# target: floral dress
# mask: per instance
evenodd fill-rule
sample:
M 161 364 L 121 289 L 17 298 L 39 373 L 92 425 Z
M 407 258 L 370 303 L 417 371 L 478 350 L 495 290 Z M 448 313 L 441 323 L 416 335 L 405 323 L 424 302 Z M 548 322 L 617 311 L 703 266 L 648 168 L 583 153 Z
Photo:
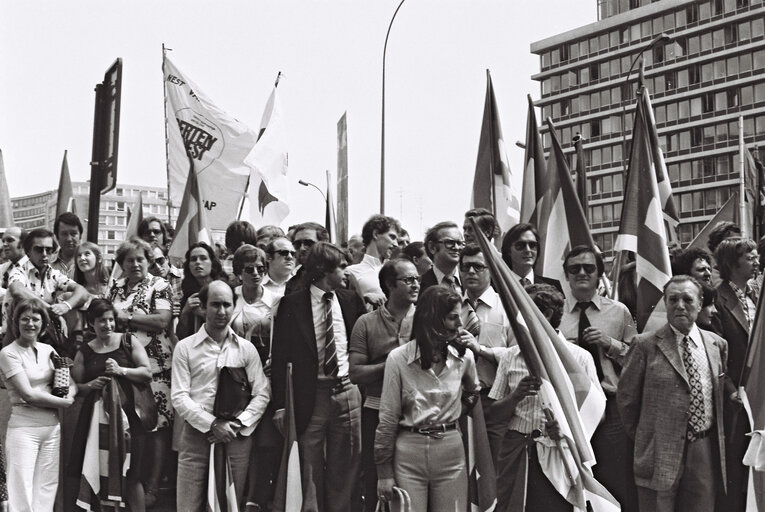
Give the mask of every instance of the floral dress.
M 171 370 L 172 358 L 172 345 L 166 330 L 156 331 L 133 330 L 134 339 L 139 342 L 145 348 L 150 361 L 150 367 L 152 375 L 151 387 L 157 404 L 159 415 L 157 430 L 169 427 L 172 423 L 173 413 L 170 401 Z M 147 274 L 145 278 L 132 289 L 129 289 L 125 278 L 118 279 L 113 286 L 110 293 L 110 298 L 116 309 L 128 313 L 152 314 L 164 310 L 171 311 L 171 291 L 167 281 L 159 277 Z

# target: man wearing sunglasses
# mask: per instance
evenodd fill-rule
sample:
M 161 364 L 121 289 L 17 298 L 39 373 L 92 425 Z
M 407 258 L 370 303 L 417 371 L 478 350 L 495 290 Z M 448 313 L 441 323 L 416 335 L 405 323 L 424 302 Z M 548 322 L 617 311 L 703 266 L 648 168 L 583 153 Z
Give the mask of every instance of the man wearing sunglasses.
M 306 288 L 303 278 L 303 265 L 311 248 L 318 242 L 329 242 L 329 234 L 324 226 L 314 222 L 306 222 L 295 227 L 292 236 L 292 244 L 296 252 L 297 265 L 293 276 L 287 283 L 285 289 L 285 296 Z
M 503 260 L 515 274 L 519 276 L 520 283 L 524 286 L 539 283 L 548 284 L 563 292 L 561 284 L 558 280 L 542 276 L 536 273 L 535 266 L 539 252 L 539 238 L 537 230 L 531 223 L 519 223 L 512 227 L 505 235 L 502 242 L 501 251 Z
M 390 258 L 393 252 L 397 247 L 397 237 L 396 222 L 389 217 L 381 215 L 373 215 L 364 225 L 362 229 L 362 241 L 365 247 L 365 253 L 361 262 L 355 265 L 350 265 L 347 269 L 349 280 L 349 288 L 356 291 L 365 303 L 370 305 L 369 310 L 380 307 L 386 299 L 380 286 L 379 273 L 384 261 Z
M 460 252 L 466 245 L 457 223 L 446 221 L 435 225 L 427 231 L 424 241 L 425 249 L 428 256 L 433 262 L 433 267 L 422 275 L 420 293 L 431 286 L 444 284 L 451 287 L 458 293 L 462 294 L 462 289 L 457 270 Z
M 594 469 L 594 477 L 607 488 L 622 505 L 623 511 L 637 510 L 637 497 L 634 485 L 632 470 L 631 444 L 622 425 L 615 398 L 621 370 L 631 340 L 637 333 L 634 323 L 627 307 L 621 303 L 602 296 L 597 293 L 599 281 L 604 272 L 604 264 L 601 255 L 589 246 L 577 246 L 572 249 L 565 258 L 563 267 L 572 295 L 566 299 L 560 330 L 566 338 L 589 351 L 593 357 L 600 382 L 607 399 L 605 418 L 595 432 L 591 441 L 597 463 Z
M 267 274 L 263 279 L 262 285 L 270 291 L 278 298 L 284 296 L 287 282 L 294 275 L 296 266 L 296 252 L 291 242 L 285 236 L 281 236 L 272 239 L 267 245 L 265 249 L 267 262 Z

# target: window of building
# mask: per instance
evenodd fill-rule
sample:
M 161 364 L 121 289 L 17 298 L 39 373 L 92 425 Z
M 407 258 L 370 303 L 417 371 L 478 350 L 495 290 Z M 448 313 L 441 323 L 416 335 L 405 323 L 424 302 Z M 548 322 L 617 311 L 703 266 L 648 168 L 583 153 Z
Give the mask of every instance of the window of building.
M 758 70 L 765 69 L 765 50 L 758 50 L 753 53 L 753 69 Z
M 670 122 L 678 121 L 677 120 L 678 117 L 677 104 L 673 102 L 666 105 L 667 109 L 667 120 Z
M 684 9 L 681 9 L 675 12 L 675 27 L 680 28 L 684 27 L 687 23 L 687 12 L 688 8 Z
M 641 37 L 648 37 L 652 35 L 651 20 L 646 20 L 642 22 L 641 21 L 640 27 L 641 25 Z
M 107 239 L 112 240 L 116 239 L 115 235 L 115 231 L 110 230 L 108 231 L 107 232 Z
M 700 146 L 702 143 L 702 128 L 697 126 L 690 129 L 691 146 L 694 147 Z
M 702 21 L 711 18 L 711 6 L 709 1 L 705 1 L 698 4 L 698 19 Z
M 762 36 L 765 32 L 765 22 L 762 17 L 751 20 L 751 34 L 752 38 L 756 38 Z
M 592 121 L 589 123 L 590 135 L 592 137 L 598 137 L 601 135 L 600 130 L 600 123 L 597 121 Z
M 579 42 L 579 53 L 581 57 L 586 57 L 589 53 L 589 40 L 586 40 L 586 39 Z
M 706 63 L 701 66 L 701 83 L 707 82 L 713 80 L 714 76 L 714 68 L 713 63 Z
M 727 74 L 726 73 L 726 61 L 721 59 L 714 62 L 714 79 L 721 79 L 726 78 Z
M 590 105 L 592 109 L 596 109 L 600 108 L 601 104 L 600 103 L 600 94 L 597 92 L 595 92 L 590 95 Z
M 739 73 L 746 73 L 752 70 L 752 53 L 746 53 L 739 55 L 738 59 L 739 69 Z
M 754 85 L 754 101 L 758 104 L 765 101 L 765 83 L 759 83 Z

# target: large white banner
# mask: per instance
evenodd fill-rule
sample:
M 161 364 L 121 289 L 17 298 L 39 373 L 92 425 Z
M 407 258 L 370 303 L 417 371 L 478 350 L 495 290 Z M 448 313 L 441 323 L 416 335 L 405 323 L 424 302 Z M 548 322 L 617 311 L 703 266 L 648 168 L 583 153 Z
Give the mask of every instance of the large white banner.
M 257 134 L 245 125 L 221 110 L 189 79 L 166 57 L 164 63 L 164 77 L 166 96 L 166 112 L 168 147 L 168 176 L 170 196 L 173 207 L 181 206 L 189 169 L 193 166 L 197 175 L 202 204 L 207 212 L 208 228 L 214 230 L 224 230 L 238 216 L 239 206 L 244 196 L 250 174 L 250 167 L 243 162 L 255 145 Z

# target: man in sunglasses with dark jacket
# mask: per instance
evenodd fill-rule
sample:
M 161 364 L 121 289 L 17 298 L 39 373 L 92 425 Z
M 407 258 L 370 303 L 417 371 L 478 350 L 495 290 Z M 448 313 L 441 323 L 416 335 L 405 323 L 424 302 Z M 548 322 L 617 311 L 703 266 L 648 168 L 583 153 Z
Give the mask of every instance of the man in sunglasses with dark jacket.
M 577 246 L 570 251 L 564 261 L 564 272 L 571 289 L 571 295 L 566 299 L 560 330 L 566 338 L 589 351 L 593 357 L 600 382 L 607 399 L 605 417 L 591 439 L 597 463 L 594 467 L 594 477 L 604 485 L 621 504 L 624 511 L 637 511 L 637 499 L 632 471 L 631 445 L 619 417 L 615 396 L 620 373 L 631 340 L 637 333 L 633 320 L 626 306 L 621 303 L 597 294 L 599 281 L 604 272 L 604 263 L 601 255 L 589 246 Z

